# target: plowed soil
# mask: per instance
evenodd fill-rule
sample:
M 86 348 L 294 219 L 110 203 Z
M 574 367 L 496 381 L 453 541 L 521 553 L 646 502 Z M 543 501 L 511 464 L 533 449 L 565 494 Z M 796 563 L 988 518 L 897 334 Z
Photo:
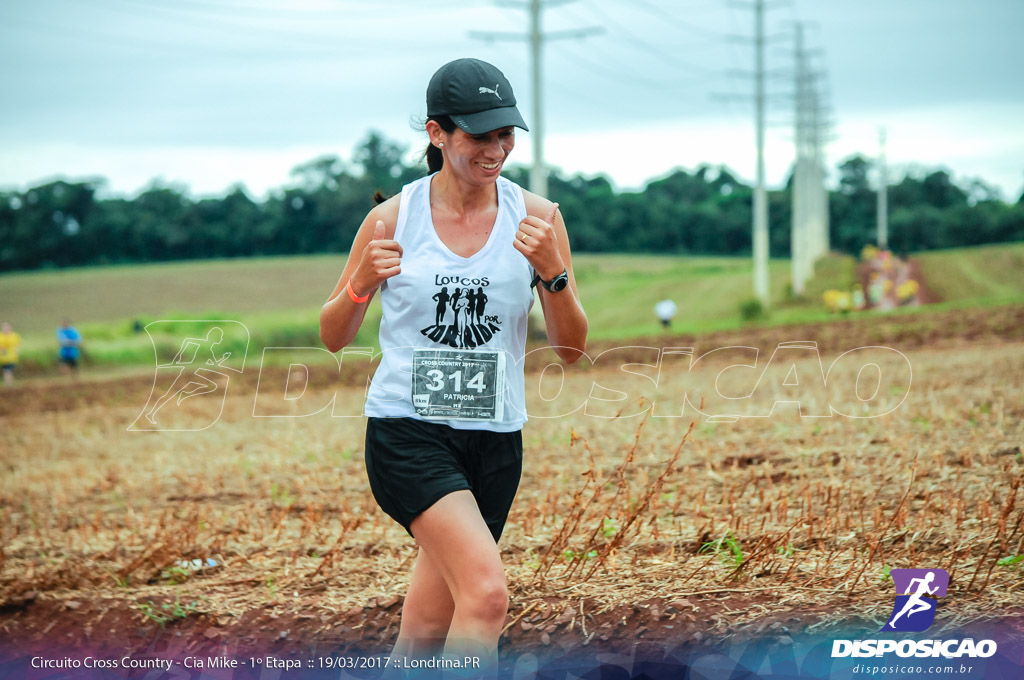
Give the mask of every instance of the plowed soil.
M 942 567 L 951 574 L 949 595 L 941 601 L 937 623 L 946 628 L 1024 613 L 1024 573 L 1012 557 L 1023 554 L 1024 307 L 897 316 L 703 336 L 641 340 L 619 357 L 646 356 L 642 347 L 760 347 L 764 363 L 781 342 L 814 340 L 825 363 L 804 357 L 793 362 L 799 375 L 812 375 L 848 349 L 881 344 L 900 351 L 913 368 L 913 383 L 885 380 L 901 371 L 898 361 L 879 363 L 881 393 L 867 402 L 857 391 L 829 404 L 847 414 L 888 399 L 894 410 L 871 417 L 807 418 L 778 399 L 781 380 L 770 390 L 757 389 L 735 371 L 719 373 L 719 391 L 737 394 L 752 390 L 745 416 L 732 423 L 709 421 L 691 410 L 678 417 L 651 417 L 650 404 L 668 391 L 688 391 L 686 375 L 664 376 L 658 386 L 624 382 L 619 367 L 582 365 L 566 372 L 560 399 L 537 399 L 524 435 L 527 452 L 521 488 L 501 543 L 512 601 L 502 648 L 542 652 L 634 639 L 783 638 L 802 630 L 854 625 L 879 626 L 892 608 L 891 567 Z M 167 417 L 181 431 L 129 432 L 153 389 L 153 376 L 26 384 L 0 392 L 0 629 L 10 645 L 25 652 L 85 647 L 93 651 L 302 655 L 317 651 L 386 653 L 394 640 L 415 548 L 410 538 L 375 507 L 362 466 L 362 420 L 314 413 L 313 405 L 334 403 L 335 413 L 358 413 L 361 376 L 311 371 L 301 401 L 270 397 L 281 418 L 255 417 L 256 372 L 236 378 L 227 393 L 187 401 Z M 592 400 L 602 388 L 628 395 L 611 407 Z M 260 390 L 285 382 L 281 369 L 263 373 Z M 564 415 L 558 406 L 589 399 L 586 406 Z M 821 410 L 812 393 L 800 407 Z

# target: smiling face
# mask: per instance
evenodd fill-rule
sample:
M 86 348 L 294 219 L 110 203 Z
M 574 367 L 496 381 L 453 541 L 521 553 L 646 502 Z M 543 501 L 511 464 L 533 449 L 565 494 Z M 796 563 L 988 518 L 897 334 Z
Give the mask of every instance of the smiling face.
M 455 174 L 460 180 L 473 184 L 483 184 L 494 183 L 502 168 L 506 158 L 515 146 L 515 128 L 510 126 L 477 135 L 471 135 L 459 128 L 450 133 L 445 133 L 435 121 L 428 121 L 428 130 L 433 145 L 438 146 L 443 142 L 444 167 Z

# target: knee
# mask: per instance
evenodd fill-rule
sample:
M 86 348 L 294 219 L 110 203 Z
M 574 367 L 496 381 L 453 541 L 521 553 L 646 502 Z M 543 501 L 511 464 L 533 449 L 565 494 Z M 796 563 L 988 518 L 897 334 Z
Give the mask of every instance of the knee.
M 463 607 L 476 619 L 491 622 L 503 622 L 507 614 L 509 603 L 508 587 L 504 581 L 496 579 L 478 583 L 461 598 Z
M 453 610 L 444 608 L 432 609 L 425 609 L 407 606 L 403 608 L 401 619 L 402 632 L 416 638 L 435 638 L 444 639 L 448 633 L 452 620 Z

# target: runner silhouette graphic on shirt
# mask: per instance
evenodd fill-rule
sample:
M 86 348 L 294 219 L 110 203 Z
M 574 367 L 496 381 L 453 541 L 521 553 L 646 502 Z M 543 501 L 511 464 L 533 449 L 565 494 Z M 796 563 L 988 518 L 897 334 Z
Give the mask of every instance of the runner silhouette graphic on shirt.
M 477 294 L 473 289 L 467 288 L 466 297 L 468 303 L 464 313 L 467 322 L 472 324 L 477 322 L 475 315 L 477 302 Z
M 887 624 L 889 628 L 893 628 L 896 621 L 905 614 L 908 618 L 919 612 L 931 609 L 930 605 L 921 599 L 926 594 L 930 595 L 935 593 L 939 587 L 930 588 L 929 586 L 934 580 L 935 576 L 933 572 L 929 572 L 925 577 L 921 578 L 912 579 L 908 586 L 907 590 L 913 590 L 915 582 L 918 584 L 917 590 L 910 595 L 903 608 Z
M 453 293 L 449 294 L 447 287 L 442 287 L 440 291 L 431 297 L 437 302 L 435 314 L 435 323 L 421 330 L 421 333 L 435 342 L 455 348 L 475 348 L 487 343 L 500 328 L 500 322 L 495 319 L 487 321 L 484 313 L 488 298 L 481 286 L 474 290 L 470 288 L 455 288 Z M 452 321 L 448 324 L 444 324 L 449 307 L 452 312 Z
M 447 287 L 442 287 L 440 292 L 434 295 L 432 299 L 437 301 L 435 324 L 437 326 L 442 325 L 446 311 L 448 303 L 451 297 L 448 292 Z
M 156 413 L 172 398 L 177 397 L 177 404 L 190 397 L 211 393 L 218 389 L 218 384 L 205 374 L 212 374 L 227 378 L 227 375 L 206 366 L 223 367 L 223 363 L 231 356 L 230 350 L 218 356 L 214 348 L 223 341 L 223 330 L 219 328 L 212 328 L 204 339 L 190 338 L 183 340 L 178 353 L 169 363 L 157 366 L 157 368 L 179 368 L 179 374 L 146 415 L 150 423 L 156 425 Z M 203 365 L 194 366 L 200 359 L 200 353 L 204 348 L 208 350 L 210 358 Z
M 475 315 L 474 322 L 478 324 L 482 323 L 484 316 L 484 310 L 488 299 L 481 286 L 477 289 L 476 304 L 474 312 Z

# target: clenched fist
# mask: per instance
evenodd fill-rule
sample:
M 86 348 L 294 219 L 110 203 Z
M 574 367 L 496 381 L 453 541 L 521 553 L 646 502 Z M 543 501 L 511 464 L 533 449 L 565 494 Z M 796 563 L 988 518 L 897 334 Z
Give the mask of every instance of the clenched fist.
M 375 226 L 372 239 L 363 251 L 359 265 L 351 278 L 351 285 L 356 295 L 362 297 L 377 289 L 385 280 L 400 273 L 400 262 L 403 252 L 400 244 L 396 241 L 384 238 L 385 234 L 385 223 L 379 219 Z
M 537 273 L 544 280 L 550 280 L 562 273 L 565 268 L 560 252 L 554 226 L 559 205 L 555 203 L 548 221 L 529 215 L 520 222 L 513 246 L 525 256 Z

